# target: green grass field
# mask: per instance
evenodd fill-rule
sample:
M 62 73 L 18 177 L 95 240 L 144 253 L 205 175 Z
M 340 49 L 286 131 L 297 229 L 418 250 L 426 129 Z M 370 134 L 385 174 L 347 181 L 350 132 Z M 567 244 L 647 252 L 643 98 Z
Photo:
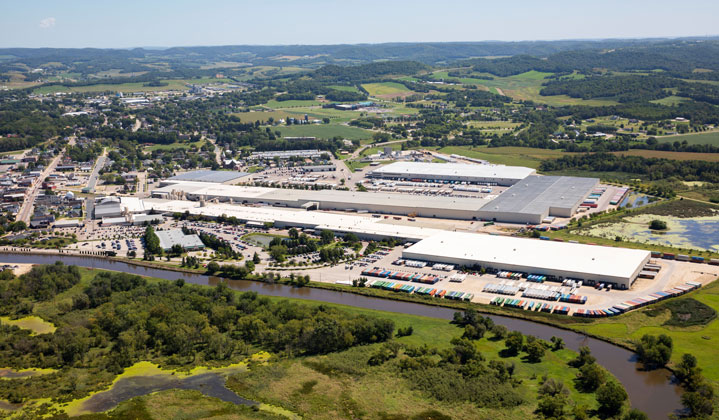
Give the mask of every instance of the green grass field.
M 327 87 L 335 90 L 351 92 L 359 92 L 359 90 L 354 86 L 334 85 L 329 85 L 331 86 L 327 86 Z
M 189 149 L 193 146 L 200 148 L 205 142 L 203 139 L 199 141 L 190 143 L 175 143 L 166 145 L 162 145 L 158 144 L 146 147 L 145 150 L 150 152 L 157 150 L 162 150 L 169 151 L 167 150 L 185 149 Z
M 687 327 L 676 327 L 663 325 L 669 318 L 668 310 L 657 316 L 649 316 L 652 306 L 609 319 L 597 320 L 591 324 L 569 325 L 576 329 L 624 343 L 631 344 L 645 334 L 666 334 L 672 337 L 674 345 L 672 356 L 672 363 L 678 362 L 684 353 L 690 353 L 696 356 L 705 376 L 719 387 L 719 366 L 716 362 L 717 346 L 716 340 L 719 336 L 719 320 L 715 319 L 706 325 Z M 685 296 L 690 297 L 709 306 L 719 312 L 719 283 L 715 282 Z
M 315 106 L 320 105 L 320 102 L 313 100 L 292 100 L 282 101 L 270 100 L 265 104 L 268 108 L 277 109 L 295 108 L 302 107 Z
M 273 129 L 279 130 L 283 137 L 314 137 L 326 139 L 330 139 L 338 136 L 346 139 L 355 140 L 367 139 L 372 137 L 372 132 L 370 131 L 355 127 L 341 125 L 327 124 L 311 124 L 309 125 L 298 125 L 274 127 Z
M 710 144 L 715 146 L 719 146 L 719 131 L 715 131 L 711 132 L 697 133 L 671 136 L 656 137 L 658 141 L 663 143 L 668 142 L 672 143 L 676 141 L 682 142 L 686 140 L 690 145 L 697 144 Z
M 485 160 L 491 163 L 518 166 L 524 166 L 536 169 L 543 159 L 551 159 L 559 157 L 564 153 L 560 150 L 542 149 L 518 147 L 503 147 L 491 148 L 483 146 L 478 147 L 462 146 L 449 146 L 437 150 L 441 153 L 448 154 L 456 154 L 468 157 Z
M 719 162 L 719 154 L 715 153 L 682 152 L 637 149 L 629 149 L 631 150 L 616 152 L 612 152 L 613 154 L 629 156 L 640 156 L 650 158 L 662 158 L 674 160 L 696 160 L 712 162 Z M 719 135 L 717 139 L 719 145 Z
M 617 103 L 613 101 L 598 99 L 584 100 L 563 95 L 551 96 L 541 96 L 539 93 L 542 87 L 545 77 L 552 74 L 534 71 L 530 71 L 518 75 L 506 77 L 499 77 L 493 76 L 493 80 L 488 80 L 472 78 L 459 78 L 458 81 L 462 83 L 483 86 L 493 93 L 502 93 L 515 99 L 520 100 L 531 100 L 540 103 L 556 106 L 579 105 L 588 105 L 593 106 L 612 105 Z M 448 76 L 448 71 L 432 72 L 432 77 L 436 79 L 455 79 Z
M 689 98 L 672 95 L 661 99 L 650 101 L 652 103 L 668 106 L 674 106 L 687 101 L 692 101 Z
M 399 83 L 389 82 L 384 82 L 382 83 L 373 83 L 363 84 L 362 87 L 369 92 L 370 96 L 383 97 L 397 96 L 413 92 L 403 85 Z

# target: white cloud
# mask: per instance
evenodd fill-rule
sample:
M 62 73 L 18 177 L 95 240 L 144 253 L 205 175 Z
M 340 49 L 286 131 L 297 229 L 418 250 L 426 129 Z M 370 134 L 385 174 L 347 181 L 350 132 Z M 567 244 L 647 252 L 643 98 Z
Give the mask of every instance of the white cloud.
M 39 24 L 40 28 L 44 29 L 48 29 L 54 27 L 56 23 L 56 19 L 53 17 L 49 17 L 42 19 Z

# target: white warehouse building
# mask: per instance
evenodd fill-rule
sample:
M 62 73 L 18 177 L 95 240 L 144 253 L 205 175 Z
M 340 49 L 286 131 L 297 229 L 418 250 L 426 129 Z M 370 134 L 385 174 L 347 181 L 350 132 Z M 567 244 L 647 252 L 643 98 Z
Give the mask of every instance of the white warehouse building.
M 190 182 L 173 182 L 168 180 L 169 185 L 152 191 L 153 198 L 201 200 L 208 201 L 214 200 L 242 204 L 263 204 L 281 207 L 327 210 L 358 211 L 389 214 L 414 215 L 422 217 L 470 220 L 477 218 L 479 210 L 490 201 L 479 198 L 429 196 L 335 190 L 311 190 L 285 189 Z
M 489 269 L 496 270 L 553 276 L 559 279 L 573 279 L 587 282 L 606 283 L 611 284 L 620 289 L 629 289 L 650 257 L 650 251 L 558 242 L 523 238 L 456 232 L 443 232 L 423 240 L 404 250 L 402 257 L 406 259 L 452 264 L 459 266 L 481 266 Z
M 387 179 L 438 182 L 463 182 L 473 184 L 484 184 L 506 186 L 510 186 L 515 184 L 528 176 L 537 173 L 533 168 L 512 166 L 480 164 L 440 163 L 410 162 L 396 162 L 374 170 L 368 173 L 368 177 Z
M 530 176 L 508 189 L 480 210 L 479 217 L 484 220 L 489 220 L 502 222 L 539 224 L 549 216 L 570 218 L 576 213 L 578 208 L 584 200 L 601 181 L 597 178 L 570 177 L 564 176 Z

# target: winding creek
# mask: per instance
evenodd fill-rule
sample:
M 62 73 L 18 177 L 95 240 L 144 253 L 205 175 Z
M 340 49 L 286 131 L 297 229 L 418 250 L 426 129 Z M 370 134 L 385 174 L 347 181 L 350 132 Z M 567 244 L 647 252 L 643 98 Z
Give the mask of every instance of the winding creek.
M 581 346 L 588 346 L 599 363 L 611 372 L 625 387 L 629 395 L 632 406 L 645 412 L 652 419 L 667 419 L 669 414 L 679 412 L 681 405 L 680 399 L 681 389 L 672 382 L 671 372 L 665 369 L 650 371 L 642 371 L 634 353 L 618 346 L 571 331 L 529 321 L 502 316 L 489 315 L 495 322 L 506 326 L 507 328 L 548 340 L 553 336 L 561 337 L 568 348 L 576 351 Z M 230 288 L 240 291 L 254 291 L 264 295 L 321 301 L 369 309 L 423 316 L 451 320 L 456 310 L 417 303 L 395 301 L 336 291 L 310 288 L 295 288 L 291 286 L 241 280 L 229 280 L 228 284 Z M 203 285 L 217 285 L 223 278 L 144 267 L 117 261 L 75 256 L 65 256 L 0 253 L 0 262 L 13 264 L 49 264 L 59 261 L 69 265 L 118 271 L 170 280 L 184 279 L 188 283 Z M 127 394 L 141 395 L 135 391 Z

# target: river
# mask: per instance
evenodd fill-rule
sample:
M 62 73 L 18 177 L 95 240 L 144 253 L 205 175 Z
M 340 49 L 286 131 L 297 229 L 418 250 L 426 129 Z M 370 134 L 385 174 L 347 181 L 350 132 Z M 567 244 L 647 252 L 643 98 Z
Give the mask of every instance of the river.
M 548 340 L 553 336 L 561 337 L 568 348 L 577 351 L 580 346 L 588 346 L 599 363 L 608 370 L 624 385 L 630 398 L 632 406 L 643 411 L 652 419 L 667 419 L 670 413 L 678 413 L 682 408 L 680 398 L 682 390 L 672 382 L 671 372 L 666 369 L 642 371 L 634 353 L 618 346 L 571 331 L 525 320 L 502 316 L 490 315 L 494 322 L 525 334 Z M 436 306 L 390 300 L 359 295 L 352 293 L 310 288 L 296 288 L 291 286 L 243 280 L 227 280 L 230 288 L 240 291 L 253 291 L 265 295 L 321 301 L 383 311 L 409 314 L 451 320 L 456 310 Z M 205 275 L 179 272 L 139 266 L 118 261 L 76 256 L 63 256 L 4 253 L 0 252 L 0 263 L 21 264 L 49 264 L 59 261 L 69 265 L 117 271 L 172 280 L 183 279 L 189 283 L 204 285 L 215 285 L 224 279 Z

